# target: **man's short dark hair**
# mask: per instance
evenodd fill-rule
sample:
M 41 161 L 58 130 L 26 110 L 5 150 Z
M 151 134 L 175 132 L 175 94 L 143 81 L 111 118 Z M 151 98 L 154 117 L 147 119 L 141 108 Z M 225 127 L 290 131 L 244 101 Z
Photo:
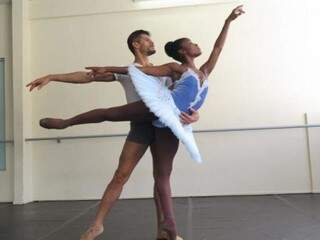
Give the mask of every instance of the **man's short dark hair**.
M 140 36 L 142 35 L 146 35 L 150 36 L 150 33 L 148 31 L 142 30 L 137 30 L 133 32 L 129 35 L 129 36 L 127 40 L 128 47 L 133 54 L 135 53 L 134 51 L 133 42 L 137 41 Z

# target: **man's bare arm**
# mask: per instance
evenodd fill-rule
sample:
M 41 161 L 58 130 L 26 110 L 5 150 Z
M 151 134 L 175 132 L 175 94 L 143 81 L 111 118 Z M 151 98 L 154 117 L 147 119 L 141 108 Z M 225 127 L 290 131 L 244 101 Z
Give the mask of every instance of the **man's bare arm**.
M 112 74 L 106 74 L 96 79 L 89 72 L 81 71 L 77 71 L 79 72 L 75 72 L 63 74 L 50 74 L 35 80 L 26 85 L 26 87 L 29 87 L 29 91 L 32 91 L 35 87 L 39 90 L 44 86 L 53 81 L 58 82 L 70 83 L 77 84 L 81 84 L 93 82 L 95 81 L 100 82 L 110 82 L 115 80 L 114 75 Z
M 198 121 L 200 117 L 199 114 L 200 113 L 196 110 L 191 108 L 191 110 L 190 108 L 191 114 L 183 112 L 180 115 L 180 120 L 182 123 L 183 124 L 191 124 Z
M 157 66 L 150 66 L 138 67 L 140 70 L 149 75 L 158 76 L 172 76 L 174 73 L 181 74 L 188 69 L 186 67 L 175 62 L 171 62 L 173 63 L 169 63 Z M 86 67 L 87 70 L 91 70 L 91 74 L 94 76 L 99 76 L 105 74 L 112 74 L 110 73 L 119 74 L 128 74 L 128 67 L 113 67 L 115 66 L 108 67 L 110 66 L 103 67 L 99 67 L 93 66 L 95 67 Z

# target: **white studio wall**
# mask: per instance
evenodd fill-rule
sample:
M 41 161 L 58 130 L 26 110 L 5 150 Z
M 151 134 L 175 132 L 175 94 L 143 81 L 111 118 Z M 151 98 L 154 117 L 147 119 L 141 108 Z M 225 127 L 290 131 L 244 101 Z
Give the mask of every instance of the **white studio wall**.
M 320 98 L 318 92 L 320 83 L 316 73 L 320 51 L 318 44 L 320 36 L 318 28 L 320 4 L 316 0 L 300 1 L 294 0 L 276 1 L 257 1 L 249 0 L 244 2 L 246 14 L 232 24 L 226 44 L 215 70 L 210 79 L 209 97 L 200 112 L 200 121 L 193 126 L 197 130 L 304 125 L 304 113 L 318 113 Z M 151 60 L 157 64 L 173 61 L 164 55 L 163 46 L 167 41 L 186 36 L 199 44 L 203 51 L 198 64 L 206 60 L 228 14 L 239 2 L 231 1 L 207 1 L 201 5 L 172 7 L 167 6 L 145 7 L 140 8 L 131 1 L 98 1 L 94 4 L 87 0 L 67 1 L 31 0 L 28 7 L 30 29 L 26 52 L 30 71 L 25 75 L 23 85 L 35 78 L 51 73 L 61 73 L 80 70 L 89 65 L 126 65 L 134 60 L 126 46 L 126 38 L 132 30 L 143 29 L 151 31 L 158 52 Z M 125 104 L 123 91 L 118 83 L 95 83 L 80 85 L 51 83 L 40 91 L 21 93 L 25 100 L 23 120 L 24 124 L 23 137 L 29 141 L 24 142 L 27 165 L 31 167 L 32 178 L 28 186 L 34 200 L 96 199 L 100 197 L 107 183 L 113 175 L 125 137 L 65 140 L 58 144 L 54 141 L 31 141 L 35 138 L 112 134 L 125 134 L 128 130 L 128 123 L 105 123 L 74 127 L 61 131 L 41 129 L 38 125 L 39 119 L 45 117 L 66 117 L 95 108 Z M 307 131 L 301 128 L 271 130 L 216 132 L 195 133 L 205 163 L 199 165 L 189 160 L 182 145 L 175 160 L 172 182 L 174 196 L 190 196 L 319 192 L 318 186 L 311 186 L 317 175 L 311 176 L 318 161 L 317 145 L 318 133 L 317 129 Z M 138 165 L 122 194 L 123 198 L 151 197 L 153 184 L 151 157 L 149 152 Z M 319 123 L 320 119 L 312 118 L 312 123 Z M 310 151 L 312 161 L 310 165 Z

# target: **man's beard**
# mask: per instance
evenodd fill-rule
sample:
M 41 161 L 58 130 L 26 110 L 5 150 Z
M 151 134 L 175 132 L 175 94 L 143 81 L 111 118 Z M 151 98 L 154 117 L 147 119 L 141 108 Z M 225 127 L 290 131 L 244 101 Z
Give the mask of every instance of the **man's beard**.
M 156 53 L 156 50 L 152 49 L 153 50 L 148 50 L 147 52 L 147 56 L 150 56 Z

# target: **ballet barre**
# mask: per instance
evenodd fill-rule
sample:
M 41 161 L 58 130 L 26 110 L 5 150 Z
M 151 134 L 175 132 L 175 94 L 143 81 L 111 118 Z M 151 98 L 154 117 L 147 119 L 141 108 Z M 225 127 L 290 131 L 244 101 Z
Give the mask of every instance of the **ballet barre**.
M 12 140 L 7 140 L 3 141 L 0 141 L 0 145 L 1 144 L 14 143 L 14 141 Z
M 197 133 L 204 133 L 225 132 L 233 132 L 250 131 L 271 130 L 292 129 L 299 129 L 320 128 L 320 124 L 304 124 L 302 125 L 280 126 L 268 126 L 262 127 L 240 128 L 235 128 L 215 129 L 195 130 L 192 132 Z M 126 137 L 127 133 L 123 134 L 114 134 L 94 135 L 72 136 L 68 136 L 40 138 L 26 138 L 25 140 L 26 142 L 39 141 L 56 140 L 59 144 L 62 140 L 83 139 L 91 139 L 100 138 L 121 137 Z

